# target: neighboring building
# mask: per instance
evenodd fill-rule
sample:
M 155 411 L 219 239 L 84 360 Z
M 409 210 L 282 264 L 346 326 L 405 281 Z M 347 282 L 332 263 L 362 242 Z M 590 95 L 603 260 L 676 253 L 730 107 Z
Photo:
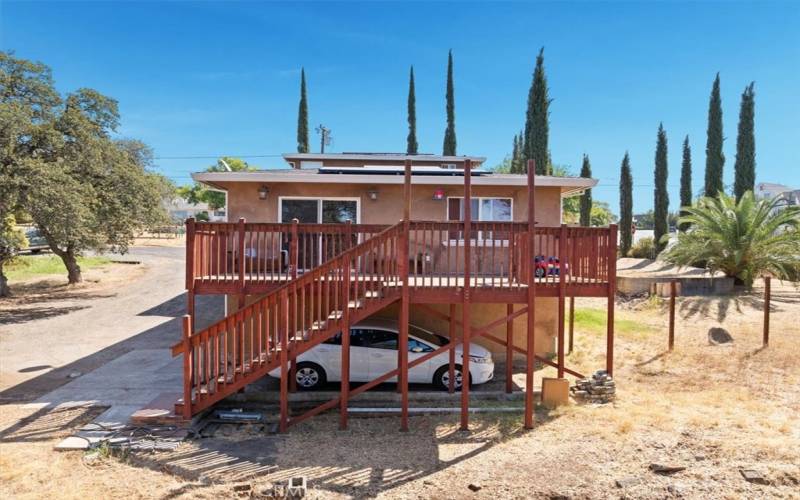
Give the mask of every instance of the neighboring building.
M 800 189 L 795 189 L 784 185 L 773 183 L 760 183 L 756 185 L 755 194 L 757 198 L 762 199 L 780 198 L 781 201 L 774 211 L 779 211 L 782 207 L 789 206 L 800 206 Z
M 225 209 L 217 210 L 211 210 L 207 203 L 192 204 L 179 197 L 164 204 L 172 220 L 179 223 L 183 223 L 187 218 L 206 219 L 210 221 L 226 221 L 226 215 Z

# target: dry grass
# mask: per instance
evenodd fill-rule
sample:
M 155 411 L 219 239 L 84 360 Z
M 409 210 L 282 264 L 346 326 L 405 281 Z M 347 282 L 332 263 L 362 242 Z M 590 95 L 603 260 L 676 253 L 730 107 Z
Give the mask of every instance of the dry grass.
M 411 418 L 411 432 L 399 433 L 397 418 L 352 419 L 349 431 L 338 431 L 336 414 L 319 416 L 278 437 L 231 436 L 224 451 L 211 447 L 212 440 L 189 442 L 174 452 L 154 455 L 134 465 L 110 458 L 93 467 L 83 466 L 80 453 L 57 454 L 49 450 L 54 440 L 31 443 L 0 439 L 0 495 L 18 498 L 50 496 L 159 498 L 186 497 L 212 498 L 233 496 L 231 483 L 206 484 L 197 478 L 214 473 L 216 479 L 242 472 L 273 464 L 279 468 L 247 480 L 258 489 L 295 475 L 307 475 L 311 486 L 310 498 L 545 498 L 561 495 L 577 498 L 661 498 L 679 496 L 690 498 L 800 498 L 800 321 L 800 296 L 794 288 L 773 284 L 772 340 L 768 349 L 761 349 L 761 304 L 757 294 L 744 294 L 731 298 L 689 298 L 679 300 L 676 351 L 666 353 L 666 311 L 664 303 L 648 302 L 620 306 L 617 317 L 628 326 L 618 329 L 616 375 L 619 397 L 613 405 L 564 407 L 550 413 L 540 409 L 534 431 L 522 430 L 519 415 L 508 414 L 473 416 L 470 433 L 458 432 L 457 416 L 424 416 Z M 604 335 L 591 311 L 578 324 L 575 349 L 567 364 L 587 373 L 604 365 Z M 732 346 L 709 346 L 706 336 L 708 327 L 724 325 L 736 339 Z M 653 462 L 685 465 L 688 469 L 673 476 L 657 476 L 646 469 Z M 740 467 L 758 470 L 772 483 L 767 486 L 746 483 L 739 474 Z M 245 445 L 271 451 L 266 457 L 245 455 Z M 579 309 L 598 309 L 603 302 L 578 299 Z M 616 488 L 614 480 L 633 477 L 636 481 L 625 489 Z M 1 428 L 18 418 L 4 407 Z M 537 377 L 553 375 L 550 368 L 537 372 Z M 468 484 L 481 485 L 479 492 L 469 491 Z

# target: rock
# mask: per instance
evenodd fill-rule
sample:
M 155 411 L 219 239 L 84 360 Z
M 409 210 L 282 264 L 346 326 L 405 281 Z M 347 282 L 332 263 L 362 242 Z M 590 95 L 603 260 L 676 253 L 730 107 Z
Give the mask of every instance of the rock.
M 617 479 L 616 478 L 615 483 L 616 487 L 621 488 L 627 488 L 636 485 L 641 481 L 638 477 L 631 476 L 623 478 Z
M 82 373 L 78 371 L 73 371 L 75 372 L 70 372 L 67 377 L 73 379 L 81 376 L 82 374 Z
M 476 492 L 482 489 L 482 486 L 477 484 L 471 483 L 468 485 L 468 489 L 469 489 L 474 492 Z
M 664 465 L 666 464 L 651 463 L 649 467 L 651 471 L 657 474 L 668 475 L 683 471 L 687 467 L 678 465 Z
M 678 497 L 682 497 L 684 494 L 683 488 L 681 486 L 673 484 L 671 484 L 667 486 L 667 491 L 674 496 Z
M 723 328 L 717 327 L 711 327 L 708 332 L 708 340 L 711 345 L 720 345 L 729 343 L 733 342 L 733 338 L 729 332 Z
M 751 469 L 740 469 L 741 474 L 745 480 L 751 483 L 764 485 L 768 485 L 769 481 L 759 472 Z
M 249 484 L 240 484 L 238 485 L 234 485 L 233 487 L 233 491 L 238 492 L 243 492 L 250 491 L 253 487 Z
M 695 455 L 694 457 L 696 461 L 701 461 L 706 460 L 706 456 L 701 454 L 697 454 L 699 455 Z

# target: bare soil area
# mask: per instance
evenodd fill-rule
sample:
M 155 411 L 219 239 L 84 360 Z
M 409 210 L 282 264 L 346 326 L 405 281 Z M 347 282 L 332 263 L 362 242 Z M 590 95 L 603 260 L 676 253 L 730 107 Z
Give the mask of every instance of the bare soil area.
M 792 285 L 773 283 L 770 346 L 761 348 L 763 309 L 760 284 L 754 291 L 727 297 L 679 298 L 675 351 L 667 352 L 667 303 L 651 299 L 619 304 L 617 320 L 641 324 L 643 329 L 627 328 L 616 338 L 617 401 L 607 405 L 572 405 L 553 411 L 538 408 L 536 429 L 525 431 L 519 414 L 474 414 L 469 432 L 458 432 L 457 416 L 412 416 L 410 432 L 400 433 L 398 418 L 351 418 L 349 431 L 337 431 L 337 415 L 332 413 L 311 419 L 278 436 L 254 434 L 245 429 L 227 435 L 187 442 L 174 451 L 86 461 L 82 452 L 59 453 L 52 451 L 53 444 L 81 421 L 80 410 L 77 415 L 25 406 L 0 406 L 0 495 L 10 498 L 39 498 L 44 497 L 213 498 L 238 496 L 235 486 L 246 485 L 258 493 L 275 482 L 302 475 L 309 479 L 309 498 L 707 498 L 800 498 L 800 321 L 800 292 Z M 575 350 L 568 358 L 568 365 L 585 373 L 603 367 L 605 338 L 601 330 L 588 326 L 576 329 Z M 706 331 L 714 325 L 728 329 L 735 341 L 726 345 L 709 345 Z M 648 468 L 653 463 L 686 468 L 669 475 L 656 474 Z M 758 471 L 765 484 L 751 483 L 742 478 L 741 469 Z M 604 301 L 577 299 L 578 309 L 601 309 Z M 537 377 L 554 375 L 550 368 L 537 371 Z

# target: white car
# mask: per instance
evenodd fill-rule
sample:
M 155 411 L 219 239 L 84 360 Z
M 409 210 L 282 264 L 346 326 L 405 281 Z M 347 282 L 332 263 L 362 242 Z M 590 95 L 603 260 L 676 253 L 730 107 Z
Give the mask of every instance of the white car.
M 368 382 L 396 368 L 399 324 L 395 321 L 369 319 L 354 325 L 350 331 L 350 382 Z M 316 389 L 328 382 L 341 382 L 341 333 L 297 357 L 296 385 L 303 390 Z M 409 383 L 432 383 L 439 388 L 445 390 L 449 387 L 449 353 L 445 351 L 414 367 L 409 370 Z M 413 325 L 409 325 L 409 362 L 448 343 L 448 339 Z M 470 384 L 481 384 L 493 379 L 494 364 L 489 351 L 480 345 L 470 343 Z M 455 347 L 455 387 L 460 388 L 462 381 L 461 368 L 462 344 Z M 272 377 L 280 378 L 280 369 L 269 372 Z M 386 382 L 396 382 L 396 377 L 392 377 Z

